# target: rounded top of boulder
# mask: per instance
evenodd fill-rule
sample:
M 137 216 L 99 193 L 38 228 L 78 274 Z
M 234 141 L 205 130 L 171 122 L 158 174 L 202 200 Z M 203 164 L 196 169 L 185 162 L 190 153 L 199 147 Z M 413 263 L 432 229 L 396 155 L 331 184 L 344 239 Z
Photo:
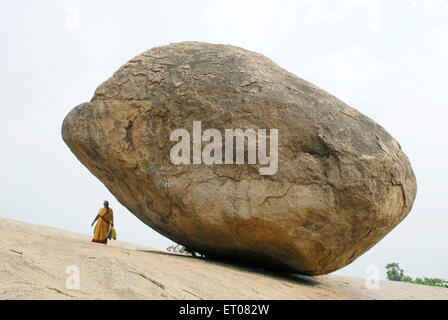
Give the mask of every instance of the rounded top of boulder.
M 284 99 L 301 89 L 300 93 L 320 98 L 335 98 L 324 91 L 278 66 L 272 60 L 261 54 L 230 45 L 204 43 L 200 42 L 182 42 L 154 48 L 145 52 L 130 60 L 114 73 L 113 77 L 99 86 L 95 93 L 93 100 L 119 99 L 130 100 L 152 99 L 150 88 L 155 85 L 181 92 L 197 83 L 201 84 L 208 83 L 207 89 L 211 89 L 212 84 L 218 92 L 226 90 L 231 90 L 237 93 L 243 92 L 270 95 L 274 94 L 279 95 L 278 99 Z

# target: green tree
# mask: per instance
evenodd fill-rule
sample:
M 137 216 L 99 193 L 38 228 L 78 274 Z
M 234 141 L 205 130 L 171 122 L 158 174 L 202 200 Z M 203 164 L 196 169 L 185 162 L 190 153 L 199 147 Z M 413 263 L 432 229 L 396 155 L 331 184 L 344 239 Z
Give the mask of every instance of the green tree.
M 396 281 L 400 281 L 417 284 L 427 285 L 432 286 L 443 287 L 448 288 L 448 281 L 444 280 L 445 279 L 433 278 L 424 277 L 422 278 L 415 278 L 415 280 L 408 276 L 404 276 L 404 271 L 400 268 L 398 263 L 389 263 L 386 267 L 386 272 L 388 280 Z
M 448 287 L 448 281 L 444 280 L 445 279 L 433 278 L 424 277 L 422 278 L 416 278 L 413 283 L 420 284 L 433 286 L 444 287 Z
M 386 265 L 387 272 L 386 270 L 387 279 L 393 281 L 403 281 L 404 277 L 404 272 L 399 266 L 399 264 L 394 262 L 395 263 L 390 263 Z M 409 276 L 405 279 L 409 280 Z

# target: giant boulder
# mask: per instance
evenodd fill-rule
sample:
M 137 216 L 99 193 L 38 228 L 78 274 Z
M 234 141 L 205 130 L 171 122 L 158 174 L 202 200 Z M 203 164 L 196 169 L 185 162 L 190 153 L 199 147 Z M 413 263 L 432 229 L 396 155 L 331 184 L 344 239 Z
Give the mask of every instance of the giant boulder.
M 144 223 L 176 242 L 210 256 L 226 258 L 276 270 L 314 275 L 325 274 L 346 266 L 374 245 L 403 220 L 411 209 L 416 193 L 416 181 L 408 159 L 395 139 L 378 124 L 321 89 L 281 68 L 265 56 L 233 46 L 186 42 L 155 48 L 145 52 L 123 65 L 112 77 L 98 87 L 92 100 L 73 109 L 63 121 L 62 134 L 64 141 L 76 156 L 111 192 L 119 201 Z M 193 133 L 193 121 L 201 121 L 202 129 L 215 128 L 224 134 L 225 129 L 278 129 L 278 168 L 274 175 L 260 175 L 260 168 L 267 167 L 258 161 L 254 164 L 194 164 L 173 164 L 170 153 L 176 142 L 169 139 L 174 130 L 183 128 Z

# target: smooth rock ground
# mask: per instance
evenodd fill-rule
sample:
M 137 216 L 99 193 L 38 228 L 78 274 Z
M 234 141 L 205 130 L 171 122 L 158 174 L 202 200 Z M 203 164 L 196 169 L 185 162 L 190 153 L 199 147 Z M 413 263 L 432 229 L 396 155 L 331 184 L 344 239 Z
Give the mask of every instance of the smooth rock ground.
M 91 236 L 78 234 L 63 230 L 0 218 L 0 233 L 2 237 L 0 244 L 0 299 L 194 299 L 399 299 L 448 299 L 448 289 L 396 282 L 382 281 L 378 290 L 367 290 L 364 279 L 331 275 L 313 277 L 294 275 L 281 275 L 261 270 L 173 254 L 139 245 L 115 241 L 106 247 L 102 245 L 90 242 Z M 80 273 L 80 290 L 71 290 L 66 288 L 66 268 L 71 265 L 79 266 Z
M 206 255 L 224 257 L 278 270 L 299 272 L 310 275 L 326 274 L 349 264 L 379 241 L 409 214 L 416 194 L 416 181 L 408 159 L 397 142 L 381 126 L 326 92 L 286 71 L 262 55 L 232 46 L 187 42 L 160 47 L 147 51 L 126 63 L 108 80 L 99 86 L 92 100 L 77 107 L 65 118 L 62 130 L 63 139 L 79 160 L 113 193 L 115 197 L 143 222 L 174 241 Z M 175 143 L 169 140 L 174 129 L 184 128 L 192 132 L 193 121 L 201 121 L 203 129 L 214 128 L 222 132 L 226 129 L 277 129 L 279 133 L 278 144 L 278 171 L 272 175 L 260 175 L 261 164 L 173 165 L 169 153 Z

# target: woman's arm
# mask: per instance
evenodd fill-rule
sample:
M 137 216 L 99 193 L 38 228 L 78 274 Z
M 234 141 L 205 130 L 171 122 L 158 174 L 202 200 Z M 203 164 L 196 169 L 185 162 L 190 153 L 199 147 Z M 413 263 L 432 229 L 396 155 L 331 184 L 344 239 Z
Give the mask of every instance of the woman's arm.
M 111 224 L 112 228 L 114 225 L 114 221 L 113 210 L 111 209 L 110 208 L 111 212 L 110 218 Z
M 93 226 L 95 222 L 96 222 L 99 217 L 99 213 L 93 221 L 91 225 L 92 226 Z

